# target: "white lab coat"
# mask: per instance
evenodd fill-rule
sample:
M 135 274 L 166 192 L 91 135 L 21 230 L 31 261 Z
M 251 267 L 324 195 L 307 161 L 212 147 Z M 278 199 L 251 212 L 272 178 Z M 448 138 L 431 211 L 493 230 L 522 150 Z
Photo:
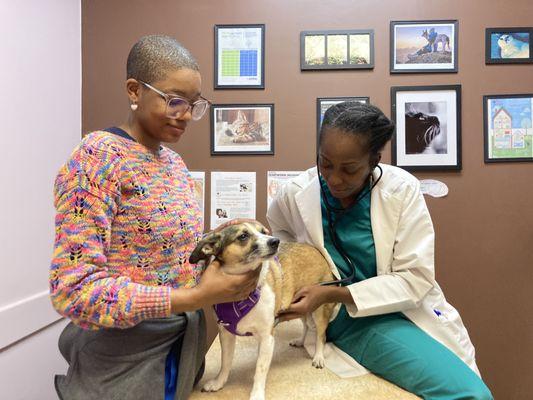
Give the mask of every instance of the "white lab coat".
M 396 312 L 401 312 L 419 327 L 452 351 L 479 375 L 475 360 L 475 351 L 458 312 L 448 303 L 435 279 L 434 268 L 434 232 L 431 219 L 417 179 L 402 169 L 380 163 L 384 174 L 371 193 L 371 222 L 376 254 L 377 276 L 347 286 L 357 306 L 346 306 L 349 314 L 353 318 Z M 335 276 L 339 277 L 338 271 L 324 246 L 320 200 L 320 191 L 316 168 L 312 168 L 285 184 L 268 209 L 267 218 L 273 234 L 282 240 L 308 243 L 318 248 L 328 261 Z M 326 367 L 343 377 L 360 375 L 369 372 L 349 356 L 329 342 L 325 351 Z M 310 355 L 314 350 L 314 335 L 308 333 L 305 343 Z M 374 172 L 374 179 L 380 175 L 377 167 Z

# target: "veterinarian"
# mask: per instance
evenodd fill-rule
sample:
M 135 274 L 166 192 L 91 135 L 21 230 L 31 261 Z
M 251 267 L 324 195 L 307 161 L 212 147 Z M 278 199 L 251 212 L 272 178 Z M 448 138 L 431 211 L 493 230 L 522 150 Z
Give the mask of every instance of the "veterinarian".
M 446 300 L 435 279 L 434 266 L 434 232 L 431 219 L 417 179 L 402 169 L 380 163 L 381 152 L 393 134 L 394 124 L 376 107 L 355 102 L 345 102 L 331 107 L 325 114 L 320 133 L 317 167 L 310 169 L 284 186 L 269 208 L 267 215 L 273 234 L 283 240 L 308 243 L 318 248 L 329 262 L 336 277 L 345 280 L 343 285 L 305 287 L 296 294 L 292 304 L 280 317 L 281 321 L 296 318 L 311 312 L 324 303 L 335 302 L 342 304 L 328 328 L 327 338 L 330 351 L 325 351 L 327 366 L 342 376 L 352 376 L 367 372 L 364 368 L 425 399 L 492 399 L 491 393 L 481 379 L 475 362 L 474 348 L 458 313 Z
M 60 171 L 55 181 L 56 235 L 50 274 L 50 292 L 53 305 L 58 312 L 71 320 L 60 336 L 59 348 L 69 365 L 67 376 L 56 376 L 56 389 L 61 399 L 186 399 L 203 371 L 202 365 L 206 349 L 204 316 L 201 309 L 213 304 L 244 299 L 256 288 L 259 271 L 237 276 L 224 275 L 217 263 L 211 263 L 200 279 L 201 267 L 189 264 L 188 258 L 202 234 L 202 217 L 194 195 L 194 185 L 182 157 L 160 143 L 177 143 L 190 121 L 201 119 L 210 103 L 200 95 L 201 77 L 197 63 L 190 53 L 175 40 L 165 36 L 145 36 L 134 45 L 128 56 L 126 88 L 130 109 L 127 121 L 120 125 L 87 134 Z

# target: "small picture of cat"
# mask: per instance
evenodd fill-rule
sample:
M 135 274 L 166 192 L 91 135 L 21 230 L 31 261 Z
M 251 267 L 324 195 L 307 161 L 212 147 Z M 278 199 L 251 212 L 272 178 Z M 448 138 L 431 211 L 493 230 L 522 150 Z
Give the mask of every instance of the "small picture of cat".
M 493 34 L 493 36 L 498 36 L 497 41 L 498 49 L 499 47 L 500 58 L 529 58 L 529 35 L 525 36 L 527 37 L 517 35 L 509 34 Z
M 433 102 L 405 102 L 405 154 L 447 154 L 447 133 L 446 120 L 447 122 L 446 102 L 442 101 L 437 101 Z
M 529 63 L 533 62 L 531 47 L 531 38 L 533 35 L 533 28 L 521 28 L 514 27 L 510 28 L 486 28 L 486 64 L 518 63 Z

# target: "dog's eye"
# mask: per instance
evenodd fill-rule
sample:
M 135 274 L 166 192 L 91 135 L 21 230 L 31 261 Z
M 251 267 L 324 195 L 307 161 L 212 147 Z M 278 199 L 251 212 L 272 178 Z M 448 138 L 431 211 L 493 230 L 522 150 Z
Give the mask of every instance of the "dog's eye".
M 246 233 L 244 233 L 239 236 L 238 237 L 237 239 L 241 241 L 245 241 L 249 237 L 248 233 L 244 232 Z

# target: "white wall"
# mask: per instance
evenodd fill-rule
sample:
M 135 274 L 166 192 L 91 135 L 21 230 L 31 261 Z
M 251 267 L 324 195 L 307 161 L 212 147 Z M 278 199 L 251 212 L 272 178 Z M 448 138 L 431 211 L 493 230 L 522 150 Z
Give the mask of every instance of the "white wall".
M 53 374 L 64 371 L 65 365 L 57 350 L 57 337 L 65 321 L 46 327 L 59 319 L 50 304 L 48 293 L 48 273 L 54 236 L 52 192 L 54 178 L 58 169 L 79 141 L 81 133 L 81 0 L 0 0 L 0 186 L 0 244 L 1 248 L 0 267 L 1 276 L 0 283 L 0 399 L 57 399 L 53 388 Z

